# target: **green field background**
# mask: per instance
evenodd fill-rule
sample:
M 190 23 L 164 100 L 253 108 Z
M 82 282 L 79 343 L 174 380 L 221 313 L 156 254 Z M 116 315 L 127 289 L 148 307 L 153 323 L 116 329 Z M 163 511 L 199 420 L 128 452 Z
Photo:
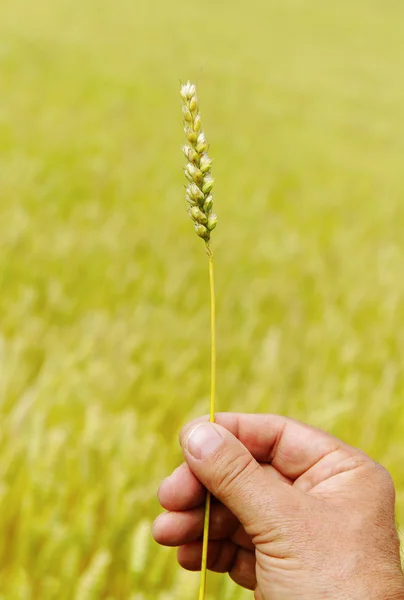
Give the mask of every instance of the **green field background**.
M 190 418 L 208 412 L 209 372 L 209 331 L 207 259 L 185 211 L 179 82 L 189 79 L 198 83 L 203 122 L 213 156 L 219 224 L 214 236 L 217 279 L 218 341 L 218 409 L 223 410 L 276 412 L 302 419 L 332 432 L 369 453 L 391 471 L 397 487 L 397 520 L 404 524 L 404 78 L 404 3 L 400 0 L 252 0 L 248 2 L 157 0 L 7 0 L 0 4 L 0 600 L 187 600 L 197 597 L 198 575 L 181 572 L 172 549 L 161 549 L 150 538 L 150 524 L 158 513 L 157 484 L 182 460 L 177 440 L 179 428 Z M 251 599 L 222 576 L 209 576 L 209 600 Z

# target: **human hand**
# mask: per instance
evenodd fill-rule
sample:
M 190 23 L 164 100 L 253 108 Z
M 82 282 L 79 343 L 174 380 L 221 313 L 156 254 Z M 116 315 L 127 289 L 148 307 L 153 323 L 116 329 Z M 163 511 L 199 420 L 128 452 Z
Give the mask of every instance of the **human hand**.
M 395 495 L 392 481 L 387 471 L 364 454 L 322 431 L 290 419 L 274 415 L 221 413 L 216 415 L 216 424 L 211 424 L 204 418 L 192 422 L 182 429 L 180 440 L 186 462 L 161 484 L 158 495 L 161 504 L 168 511 L 159 516 L 153 526 L 153 535 L 160 544 L 179 547 L 177 560 L 187 570 L 199 570 L 201 562 L 205 487 L 213 493 L 208 559 L 208 569 L 218 572 L 227 572 L 236 583 L 255 592 L 255 600 L 378 600 L 404 600 L 404 585 L 394 513 Z

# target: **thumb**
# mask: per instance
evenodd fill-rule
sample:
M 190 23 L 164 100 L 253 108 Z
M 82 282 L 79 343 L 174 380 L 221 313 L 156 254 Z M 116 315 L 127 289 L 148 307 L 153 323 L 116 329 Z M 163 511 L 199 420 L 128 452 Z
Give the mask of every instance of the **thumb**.
M 181 434 L 180 439 L 185 459 L 190 469 L 201 483 L 218 499 L 231 510 L 250 535 L 259 535 L 266 527 L 276 526 L 291 506 L 293 489 L 285 483 L 269 475 L 239 440 L 225 428 L 215 423 L 204 422 L 196 425 L 192 428 L 185 428 Z

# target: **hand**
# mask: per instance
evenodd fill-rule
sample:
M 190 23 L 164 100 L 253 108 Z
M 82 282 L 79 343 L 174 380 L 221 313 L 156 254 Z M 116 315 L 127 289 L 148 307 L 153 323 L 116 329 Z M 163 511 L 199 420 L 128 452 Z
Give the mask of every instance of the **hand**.
M 200 570 L 201 558 L 205 487 L 213 494 L 208 560 L 208 569 L 218 572 L 227 572 L 236 583 L 255 592 L 255 600 L 357 600 L 404 600 L 404 585 L 394 513 L 395 497 L 393 483 L 387 471 L 360 451 L 347 445 L 326 433 L 293 420 L 278 416 L 221 413 L 214 424 L 207 423 L 207 419 L 194 420 L 182 430 L 180 440 L 186 462 L 161 484 L 158 498 L 167 512 L 160 515 L 153 525 L 153 535 L 159 543 L 170 546 L 179 546 L 178 561 L 185 569 Z

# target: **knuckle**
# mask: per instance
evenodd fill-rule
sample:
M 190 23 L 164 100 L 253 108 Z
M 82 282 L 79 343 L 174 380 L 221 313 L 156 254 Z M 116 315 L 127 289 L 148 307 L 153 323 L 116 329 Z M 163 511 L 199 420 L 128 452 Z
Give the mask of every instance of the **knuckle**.
M 389 518 L 394 514 L 395 496 L 395 488 L 392 477 L 387 469 L 380 464 L 372 460 L 369 463 L 363 473 L 362 484 L 363 482 L 363 491 L 365 495 L 366 504 L 371 511 L 376 511 L 383 522 L 385 516 Z
M 378 463 L 376 463 L 376 468 L 378 477 L 380 482 L 383 486 L 384 493 L 388 493 L 391 496 L 395 496 L 395 488 L 394 484 L 393 479 L 390 473 L 385 467 Z
M 389 488 L 394 491 L 394 485 L 393 480 L 390 473 L 384 466 L 377 462 L 371 459 L 370 458 L 366 466 L 366 470 L 367 478 L 382 487 L 384 491 L 388 490 Z
M 246 453 L 245 455 L 237 456 L 229 460 L 225 457 L 221 460 L 217 461 L 214 485 L 215 487 L 215 492 L 218 497 L 225 497 L 231 494 L 240 487 L 244 486 L 252 473 L 261 468 L 252 456 Z
M 384 466 L 362 453 L 355 457 L 356 467 L 360 469 L 362 473 L 362 476 L 370 482 L 378 483 L 382 487 L 384 492 L 389 491 L 394 494 L 394 485 L 393 480 L 388 470 Z

